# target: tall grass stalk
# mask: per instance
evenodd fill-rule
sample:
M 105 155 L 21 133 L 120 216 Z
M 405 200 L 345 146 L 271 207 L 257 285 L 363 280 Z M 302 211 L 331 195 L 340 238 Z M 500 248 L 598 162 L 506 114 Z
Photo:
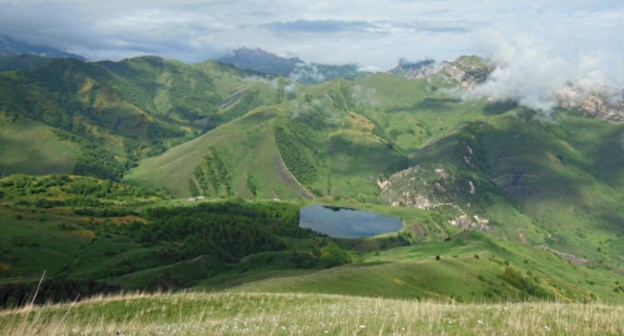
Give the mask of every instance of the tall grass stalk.
M 68 304 L 45 305 L 33 309 L 31 314 L 19 309 L 0 311 L 0 335 L 43 334 L 85 335 L 104 334 L 145 335 L 323 335 L 491 335 L 497 334 L 516 335 L 623 335 L 624 329 L 621 319 L 624 314 L 624 306 L 598 304 L 532 303 L 469 304 L 453 304 L 428 301 L 403 300 L 312 294 L 279 294 L 230 292 L 210 293 L 186 292 L 187 293 L 129 294 L 107 297 L 102 296 Z

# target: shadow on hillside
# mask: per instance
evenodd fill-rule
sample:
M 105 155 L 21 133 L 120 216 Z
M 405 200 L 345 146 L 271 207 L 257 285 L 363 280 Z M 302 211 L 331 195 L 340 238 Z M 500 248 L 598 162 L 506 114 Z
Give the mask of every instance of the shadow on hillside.
M 597 147 L 592 156 L 592 164 L 597 170 L 598 177 L 616 189 L 623 190 L 624 184 L 624 155 L 621 154 L 624 152 L 624 125 L 613 130 L 599 141 L 600 142 Z
M 453 108 L 455 104 L 460 103 L 462 100 L 455 98 L 426 98 L 421 101 L 410 108 L 410 110 L 422 110 L 443 111 L 447 111 Z
M 505 101 L 488 103 L 484 108 L 484 114 L 487 115 L 498 115 L 503 114 L 519 106 L 514 101 L 508 100 Z
M 421 101 L 411 106 L 407 107 L 399 107 L 389 110 L 389 112 L 415 111 L 423 110 L 436 111 L 448 111 L 454 109 L 455 105 L 461 102 L 461 100 L 456 98 L 426 98 Z
M 373 144 L 369 143 L 363 143 L 351 140 L 340 135 L 331 137 L 326 144 L 328 147 L 328 154 L 334 159 L 341 157 L 347 157 L 351 159 L 347 160 L 337 160 L 343 162 L 338 169 L 344 174 L 371 174 L 375 175 L 380 172 L 384 172 L 388 173 L 398 171 L 409 167 L 409 159 L 396 151 L 392 144 L 384 143 Z

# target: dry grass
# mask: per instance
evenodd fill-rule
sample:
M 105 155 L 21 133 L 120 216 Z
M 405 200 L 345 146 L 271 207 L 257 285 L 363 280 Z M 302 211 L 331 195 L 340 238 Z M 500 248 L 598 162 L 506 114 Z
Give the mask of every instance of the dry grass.
M 145 294 L 93 298 L 79 303 L 25 308 L 0 312 L 0 335 L 236 335 L 424 335 L 624 335 L 624 307 L 592 304 L 530 303 L 510 304 L 454 304 L 311 294 L 216 293 Z

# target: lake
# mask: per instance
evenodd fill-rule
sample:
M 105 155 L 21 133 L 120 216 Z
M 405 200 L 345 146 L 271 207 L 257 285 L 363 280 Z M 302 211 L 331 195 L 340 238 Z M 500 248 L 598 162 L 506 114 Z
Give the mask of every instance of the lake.
M 357 238 L 368 237 L 390 232 L 394 232 L 400 230 L 403 225 L 399 219 L 366 211 L 347 208 L 333 207 L 318 205 L 311 205 L 301 209 L 299 223 L 300 227 L 307 228 L 317 232 L 325 234 L 331 237 L 340 238 Z

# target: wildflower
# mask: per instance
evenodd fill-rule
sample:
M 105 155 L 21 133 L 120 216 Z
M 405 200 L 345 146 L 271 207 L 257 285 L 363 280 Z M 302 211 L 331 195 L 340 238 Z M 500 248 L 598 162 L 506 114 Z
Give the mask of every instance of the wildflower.
M 486 323 L 482 320 L 478 320 L 477 323 L 481 325 L 484 325 Z
M 361 329 L 367 328 L 366 327 L 366 326 L 362 324 L 361 324 L 357 326 Z

